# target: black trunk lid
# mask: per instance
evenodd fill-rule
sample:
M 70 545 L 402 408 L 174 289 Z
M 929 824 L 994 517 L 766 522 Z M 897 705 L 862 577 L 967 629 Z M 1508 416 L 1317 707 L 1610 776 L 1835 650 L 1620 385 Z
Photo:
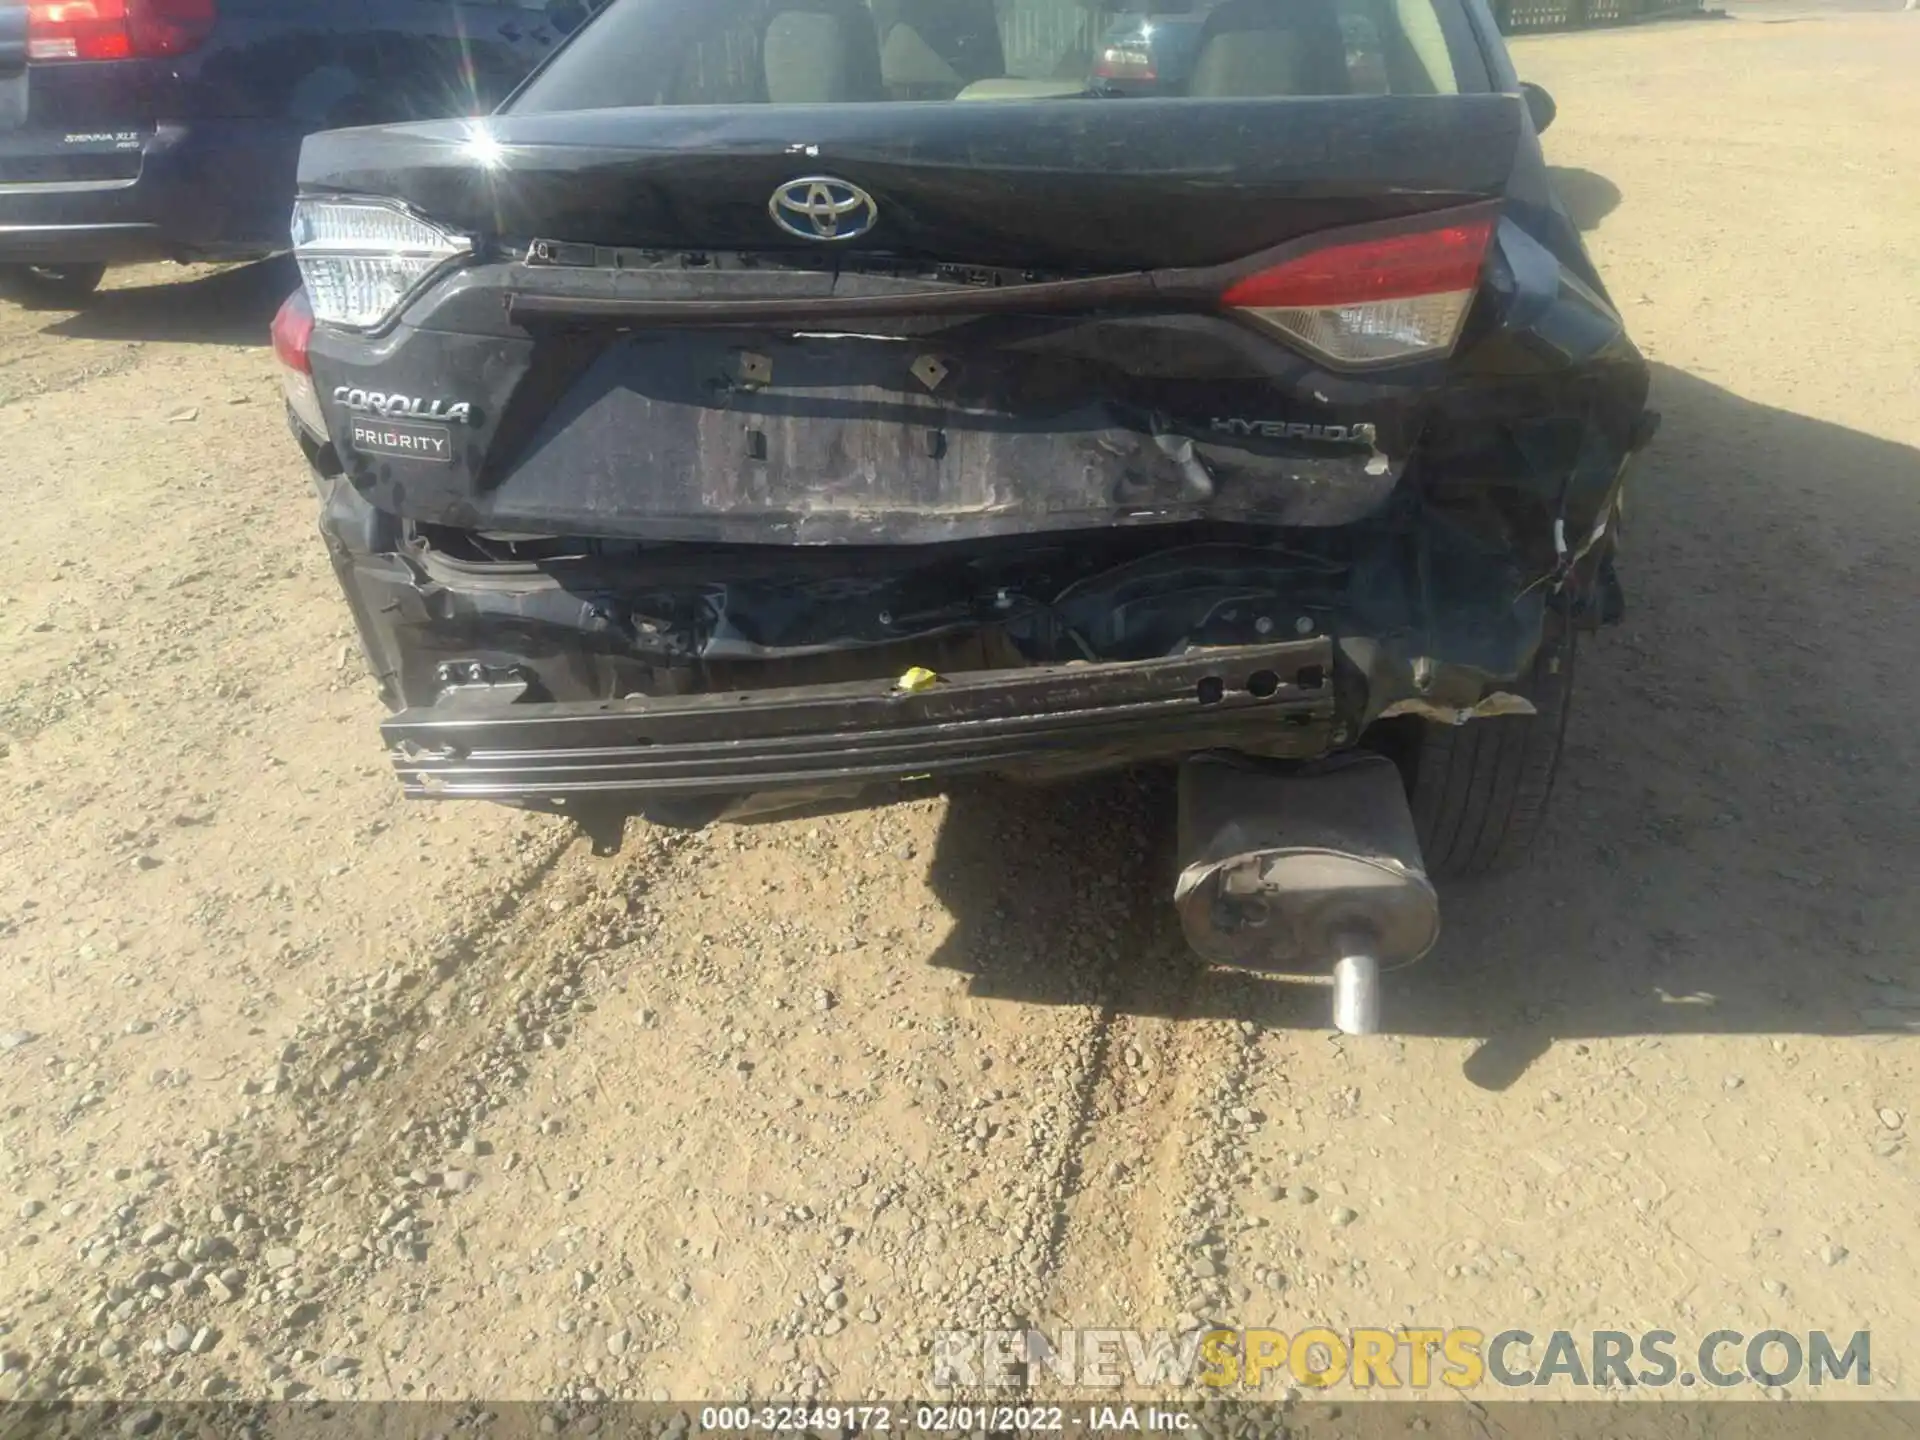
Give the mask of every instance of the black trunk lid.
M 1214 521 L 1336 527 L 1375 513 L 1397 487 L 1451 368 L 1442 352 L 1371 375 L 1344 374 L 1223 299 L 1237 277 L 1344 237 L 1493 222 L 1527 131 L 1520 97 L 1486 92 L 1455 0 L 1229 0 L 1206 11 L 1201 55 L 1181 93 L 1110 95 L 1087 75 L 1114 5 L 1095 0 L 618 0 L 497 116 L 332 133 L 307 141 L 300 176 L 303 195 L 383 197 L 473 241 L 474 263 L 446 274 L 370 336 L 320 326 L 313 363 L 337 451 L 354 483 L 382 510 L 461 530 L 703 543 L 886 545 Z M 1429 25 L 1400 39 L 1390 73 L 1342 37 L 1345 8 L 1377 9 L 1376 40 L 1426 3 Z M 839 218 L 809 231 L 815 204 Z
M 611 247 L 783 253 L 827 269 L 841 253 L 1081 273 L 1223 264 L 1319 230 L 1458 206 L 1502 194 L 1522 125 L 1516 97 L 1489 95 L 1208 101 L 1151 100 L 717 109 L 679 106 L 338 131 L 309 139 L 300 167 L 303 191 L 395 196 L 440 223 L 518 245 L 539 238 Z M 831 246 L 787 235 L 769 215 L 776 189 L 813 176 L 832 177 L 868 192 L 877 212 L 867 232 Z

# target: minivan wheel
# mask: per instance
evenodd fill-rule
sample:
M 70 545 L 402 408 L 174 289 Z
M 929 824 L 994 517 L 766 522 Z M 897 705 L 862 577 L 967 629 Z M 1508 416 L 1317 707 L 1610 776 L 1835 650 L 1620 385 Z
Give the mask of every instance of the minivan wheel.
M 1544 644 L 1527 683 L 1514 688 L 1534 704 L 1537 714 L 1476 719 L 1458 727 L 1424 720 L 1409 720 L 1393 748 L 1407 778 L 1411 807 L 1429 873 L 1438 878 L 1458 878 L 1517 868 L 1526 862 L 1543 823 L 1562 751 L 1574 680 L 1574 636 L 1568 630 Z
M 74 308 L 84 303 L 98 288 L 107 269 L 104 264 L 34 265 L 9 264 L 0 266 L 0 297 L 30 308 Z

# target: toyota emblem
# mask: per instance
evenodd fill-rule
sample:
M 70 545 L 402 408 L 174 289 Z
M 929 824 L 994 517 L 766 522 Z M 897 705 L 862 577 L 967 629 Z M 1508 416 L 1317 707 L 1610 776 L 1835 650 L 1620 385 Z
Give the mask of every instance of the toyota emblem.
M 773 195 L 768 211 L 777 225 L 795 237 L 818 242 L 843 242 L 857 238 L 874 229 L 879 213 L 874 199 L 862 188 L 835 177 L 816 176 L 797 179 L 781 186 Z

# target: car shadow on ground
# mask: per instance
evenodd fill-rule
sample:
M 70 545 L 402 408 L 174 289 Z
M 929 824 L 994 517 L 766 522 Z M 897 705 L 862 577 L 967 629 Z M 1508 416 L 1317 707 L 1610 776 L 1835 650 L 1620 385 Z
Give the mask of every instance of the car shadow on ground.
M 1630 600 L 1626 622 L 1583 648 L 1573 722 L 1549 826 L 1532 868 L 1519 875 L 1442 888 L 1446 932 L 1433 956 L 1390 980 L 1386 1024 L 1397 1033 L 1481 1039 L 1466 1072 L 1476 1083 L 1501 1089 L 1556 1038 L 1693 1033 L 1920 1033 L 1920 975 L 1910 938 L 1920 931 L 1920 892 L 1910 873 L 1920 849 L 1920 668 L 1913 636 L 1913 550 L 1920 541 L 1920 451 L 1746 400 L 1704 379 L 1656 365 L 1655 400 L 1666 427 L 1633 476 L 1623 568 Z M 930 870 L 954 924 L 934 963 L 968 972 L 973 993 L 1035 1003 L 1100 1003 L 1137 1014 L 1248 1019 L 1273 1028 L 1326 1029 L 1327 992 L 1200 966 L 1185 954 L 1171 906 L 1172 785 L 1165 776 L 1133 776 L 1051 789 L 980 785 L 956 792 Z
M 1548 166 L 1551 183 L 1559 195 L 1576 227 L 1583 232 L 1593 231 L 1617 208 L 1622 199 L 1622 192 L 1611 179 L 1582 167 Z
M 257 347 L 266 344 L 272 319 L 282 302 L 300 283 L 291 259 L 281 257 L 181 279 L 102 290 L 86 308 L 46 326 L 47 333 L 73 338 Z

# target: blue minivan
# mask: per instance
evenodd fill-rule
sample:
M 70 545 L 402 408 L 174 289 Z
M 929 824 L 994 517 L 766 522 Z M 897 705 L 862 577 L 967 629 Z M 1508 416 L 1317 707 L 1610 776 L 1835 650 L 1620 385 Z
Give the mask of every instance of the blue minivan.
M 109 263 L 253 257 L 284 249 L 300 144 L 310 132 L 347 126 L 487 112 L 589 15 L 598 0 L 0 0 L 0 296 L 27 304 L 74 305 L 93 292 Z

